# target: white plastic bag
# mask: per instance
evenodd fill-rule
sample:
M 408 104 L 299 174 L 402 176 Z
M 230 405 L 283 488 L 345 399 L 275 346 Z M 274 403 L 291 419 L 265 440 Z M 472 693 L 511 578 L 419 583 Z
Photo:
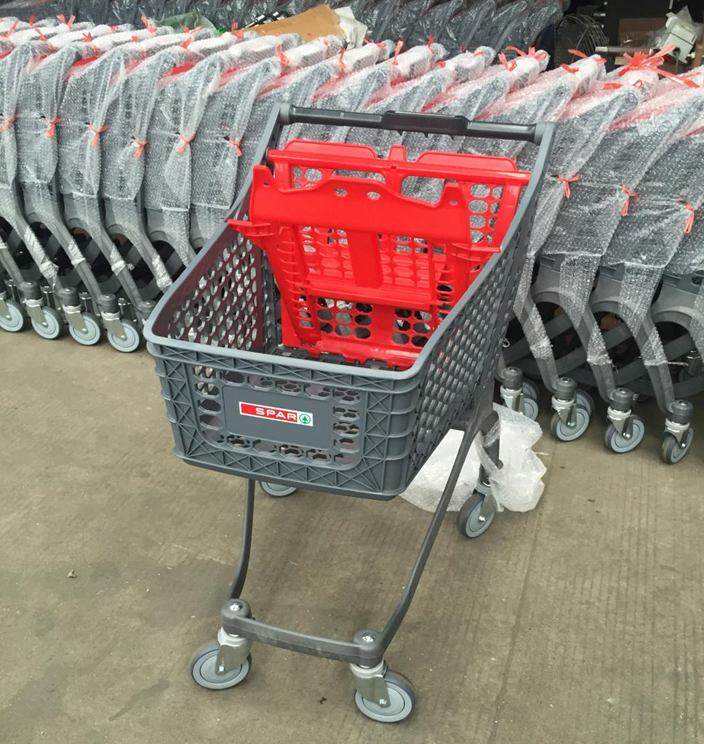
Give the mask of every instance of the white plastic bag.
M 478 437 L 472 445 L 451 500 L 448 511 L 458 511 L 477 485 L 480 463 L 484 464 L 499 510 L 528 511 L 536 507 L 544 488 L 542 480 L 546 468 L 532 449 L 540 438 L 542 431 L 539 424 L 503 406 L 494 405 L 499 417 L 499 423 L 489 435 L 487 445 L 500 433 L 500 457 L 503 467 L 496 469 L 486 455 Z M 403 495 L 404 499 L 426 511 L 433 511 L 436 507 L 449 474 L 462 438 L 462 432 L 451 430 L 446 436 L 418 475 Z

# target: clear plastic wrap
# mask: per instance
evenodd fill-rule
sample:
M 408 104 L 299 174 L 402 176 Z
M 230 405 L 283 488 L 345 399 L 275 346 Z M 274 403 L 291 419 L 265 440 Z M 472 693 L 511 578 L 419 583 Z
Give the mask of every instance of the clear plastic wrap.
M 455 53 L 464 51 L 476 45 L 474 40 L 477 30 L 481 28 L 488 16 L 492 15 L 495 11 L 496 6 L 494 0 L 474 0 L 465 7 L 461 7 L 448 21 L 444 34 L 440 40 L 446 47 L 449 53 Z
M 445 0 L 429 7 L 417 19 L 407 33 L 405 39 L 409 46 L 426 43 L 432 38 L 441 43 L 444 37 L 446 28 L 450 20 L 464 4 L 464 0 Z
M 171 76 L 159 96 L 149 128 L 146 147 L 147 169 L 143 193 L 148 218 L 150 234 L 170 244 L 185 265 L 195 256 L 190 241 L 189 221 L 191 198 L 192 154 L 190 144 L 195 137 L 209 98 L 217 89 L 221 75 L 228 70 L 246 66 L 275 55 L 278 49 L 281 54 L 300 43 L 298 35 L 284 35 L 279 37 L 259 37 L 227 46 L 224 50 L 210 56 L 183 73 Z M 199 48 L 207 47 L 213 40 L 198 42 Z
M 510 44 L 518 29 L 522 28 L 522 23 L 529 11 L 529 4 L 527 0 L 516 0 L 502 6 L 498 6 L 493 14 L 487 17 L 472 39 L 473 45 L 482 44 L 501 51 Z
M 344 78 L 362 74 L 362 71 L 371 72 L 377 61 L 388 57 L 390 42 L 379 44 L 370 44 L 358 49 L 347 51 L 323 63 L 301 69 L 291 69 L 292 65 L 287 66 L 273 83 L 262 91 L 254 102 L 241 143 L 242 154 L 238 167 L 236 193 L 240 192 L 251 167 L 262 132 L 274 105 L 281 102 L 289 102 L 301 105 L 320 105 L 314 101 L 320 92 L 340 84 Z M 304 136 L 308 139 L 314 139 L 317 132 L 307 127 L 304 132 L 300 126 L 295 125 L 286 128 L 282 133 L 280 142 L 282 146 L 289 140 Z
M 599 148 L 582 169 L 579 182 L 572 190 L 571 199 L 564 202 L 553 231 L 542 248 L 545 255 L 563 255 L 560 277 L 560 294 L 563 306 L 573 323 L 578 323 L 585 311 L 598 267 L 622 219 L 626 219 L 633 202 L 639 198 L 637 191 L 643 178 L 651 167 L 666 151 L 674 134 L 687 129 L 700 116 L 704 102 L 704 91 L 681 87 L 677 89 L 670 88 L 666 94 L 655 96 L 642 104 L 634 111 L 621 117 L 610 127 Z M 589 363 L 603 369 L 605 378 L 610 378 L 611 362 L 600 332 L 596 329 L 589 342 L 587 351 Z M 662 349 L 656 343 L 651 350 L 646 350 L 653 364 L 662 361 Z
M 484 441 L 480 434 L 471 446 L 447 511 L 459 511 L 467 497 L 476 488 L 481 465 L 485 469 L 499 510 L 507 509 L 513 511 L 525 512 L 535 508 L 544 490 L 542 478 L 547 470 L 533 450 L 542 433 L 539 424 L 503 406 L 494 405 L 494 409 L 499 417 L 498 426 L 492 429 Z M 462 438 L 462 432 L 452 430 L 446 436 L 402 497 L 425 511 L 434 511 L 441 495 L 438 485 L 444 483 L 447 473 L 452 466 Z M 489 446 L 496 438 L 500 438 L 499 451 L 502 468 L 497 468 L 485 452 L 485 446 Z

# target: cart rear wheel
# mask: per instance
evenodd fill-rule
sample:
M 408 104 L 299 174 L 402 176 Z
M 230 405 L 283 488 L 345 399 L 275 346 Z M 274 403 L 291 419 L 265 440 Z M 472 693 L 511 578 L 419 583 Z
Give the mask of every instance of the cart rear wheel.
M 629 437 L 623 435 L 618 432 L 612 423 L 608 425 L 605 436 L 605 441 L 606 447 L 616 454 L 620 454 L 629 452 L 633 450 L 642 442 L 645 432 L 645 426 L 641 418 L 634 415 L 632 421 L 631 433 Z
M 580 438 L 586 431 L 590 422 L 590 415 L 586 408 L 578 404 L 575 410 L 574 422 L 571 426 L 564 423 L 557 413 L 554 414 L 551 421 L 551 432 L 554 437 L 561 441 L 569 442 Z
M 86 331 L 81 332 L 69 324 L 69 333 L 74 340 L 80 344 L 86 346 L 92 346 L 97 344 L 101 341 L 102 335 L 102 329 L 98 320 L 93 315 L 86 313 L 83 317 Z
M 676 437 L 668 432 L 664 433 L 662 442 L 661 455 L 664 462 L 671 465 L 676 464 L 681 461 L 690 449 L 694 436 L 693 430 L 689 429 L 683 437 L 682 443 L 678 442 Z
M 261 481 L 260 483 L 262 490 L 270 496 L 276 498 L 282 498 L 291 495 L 297 491 L 297 487 L 281 485 L 281 484 L 271 482 Z
M 192 658 L 190 668 L 192 677 L 198 685 L 207 689 L 215 690 L 228 689 L 241 683 L 248 675 L 251 669 L 251 655 L 248 655 L 244 662 L 239 667 L 221 675 L 216 673 L 216 665 L 219 649 L 218 644 L 209 644 L 197 650 Z
M 44 318 L 44 324 L 40 324 L 33 320 L 31 322 L 33 328 L 37 334 L 46 339 L 51 340 L 59 338 L 62 334 L 64 329 L 61 317 L 57 311 L 49 307 L 43 307 L 42 310 Z
M 492 496 L 487 496 L 475 491 L 464 504 L 458 513 L 456 522 L 458 530 L 464 537 L 470 538 L 474 538 L 478 537 L 486 531 L 491 524 L 496 513 L 496 507 L 495 502 Z M 491 500 L 491 504 L 487 503 L 489 509 L 485 509 L 485 514 L 482 516 L 482 506 L 487 498 Z
M 385 708 L 373 702 L 366 700 L 356 689 L 354 696 L 355 703 L 362 714 L 374 721 L 386 723 L 395 723 L 404 720 L 411 714 L 416 702 L 416 693 L 410 681 L 399 673 L 389 670 L 385 676 L 389 697 L 388 704 Z
M 540 389 L 534 381 L 524 377 L 523 381 L 522 381 L 524 397 L 530 397 L 536 401 L 538 401 L 540 397 Z
M 5 302 L 8 312 L 8 316 L 0 316 L 0 327 L 3 331 L 14 333 L 22 331 L 26 327 L 27 321 L 27 316 L 22 306 L 13 300 L 6 300 Z
M 594 401 L 591 395 L 587 392 L 583 390 L 577 390 L 575 395 L 577 401 L 577 405 L 587 410 L 590 418 L 593 416 L 595 405 Z

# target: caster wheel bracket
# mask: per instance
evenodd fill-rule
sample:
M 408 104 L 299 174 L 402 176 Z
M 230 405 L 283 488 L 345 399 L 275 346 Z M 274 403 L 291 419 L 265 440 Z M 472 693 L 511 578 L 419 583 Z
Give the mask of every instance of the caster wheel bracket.
M 221 675 L 225 675 L 241 666 L 250 654 L 252 644 L 251 640 L 240 636 L 229 634 L 221 627 L 218 632 L 217 640 L 219 645 L 219 650 L 215 665 L 216 674 Z
M 88 330 L 81 306 L 69 306 L 63 305 L 62 310 L 67 322 L 74 330 L 80 334 L 87 334 Z
M 382 707 L 388 707 L 390 703 L 390 699 L 387 685 L 385 679 L 387 668 L 386 662 L 382 660 L 379 664 L 374 667 L 365 667 L 354 664 L 349 664 L 354 678 L 354 686 L 358 693 L 366 700 Z

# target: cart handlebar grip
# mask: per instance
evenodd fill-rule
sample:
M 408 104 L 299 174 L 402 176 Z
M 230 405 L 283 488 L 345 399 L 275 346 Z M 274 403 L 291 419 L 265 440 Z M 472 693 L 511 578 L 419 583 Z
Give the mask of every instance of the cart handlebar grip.
M 279 113 L 279 124 L 286 125 L 301 123 L 334 126 L 356 127 L 382 129 L 403 132 L 409 131 L 430 134 L 444 134 L 452 136 L 468 136 L 484 138 L 493 138 L 528 141 L 537 144 L 541 143 L 545 130 L 545 124 L 524 125 L 471 121 L 460 115 L 447 116 L 435 114 L 411 113 L 389 111 L 382 114 L 375 114 L 300 107 L 282 103 Z

